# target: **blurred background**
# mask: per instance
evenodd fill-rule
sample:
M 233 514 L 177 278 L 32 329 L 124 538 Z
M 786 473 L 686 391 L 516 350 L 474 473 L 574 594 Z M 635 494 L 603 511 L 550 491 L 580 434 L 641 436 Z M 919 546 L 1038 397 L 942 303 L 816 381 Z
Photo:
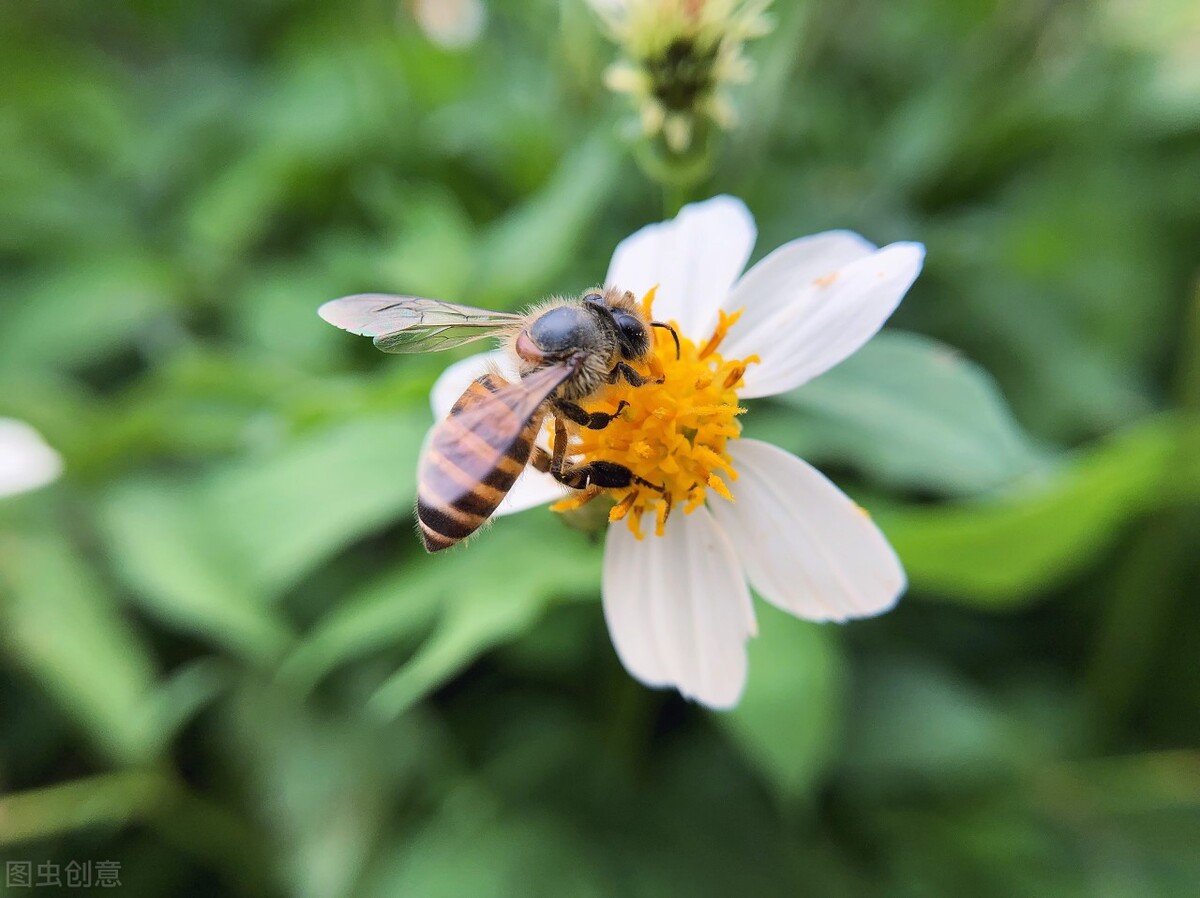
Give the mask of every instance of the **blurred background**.
M 635 105 L 605 88 L 604 71 L 621 53 L 584 2 L 82 2 L 41 0 L 0 6 L 0 416 L 30 423 L 63 458 L 63 476 L 43 489 L 0 497 L 0 848 L 8 889 L 56 894 L 118 868 L 121 894 L 272 896 L 510 895 L 1185 896 L 1200 883 L 1200 291 L 1200 10 L 1191 0 L 939 0 L 776 3 L 772 33 L 746 44 L 756 74 L 730 91 L 738 123 L 696 141 L 697 169 L 664 189 L 660 143 L 637 135 Z M 388 357 L 316 318 L 321 301 L 359 291 L 407 292 L 505 309 L 595 284 L 622 236 L 719 191 L 743 196 L 760 223 L 757 257 L 791 238 L 835 227 L 928 244 L 927 267 L 884 334 L 856 357 L 798 392 L 755 404 L 747 428 L 812 460 L 872 511 L 906 563 L 912 588 L 894 613 L 843 627 L 800 623 L 760 603 L 748 691 L 738 710 L 720 715 L 635 684 L 618 665 L 599 610 L 599 543 L 540 509 L 500 521 L 465 551 L 426 558 L 413 532 L 414 462 L 430 417 L 427 389 L 450 357 Z

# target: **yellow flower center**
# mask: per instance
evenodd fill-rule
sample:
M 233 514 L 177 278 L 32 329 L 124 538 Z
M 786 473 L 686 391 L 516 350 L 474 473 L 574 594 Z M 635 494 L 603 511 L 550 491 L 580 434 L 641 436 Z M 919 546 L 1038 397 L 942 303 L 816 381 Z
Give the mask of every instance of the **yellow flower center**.
M 636 388 L 621 380 L 588 405 L 587 411 L 614 412 L 622 400 L 629 404 L 603 430 L 573 429 L 567 454 L 579 463 L 606 461 L 626 466 L 636 477 L 631 487 L 607 490 L 591 489 L 552 505 L 553 511 L 572 511 L 606 491 L 616 503 L 609 514 L 610 521 L 625 520 L 638 539 L 643 537 L 641 518 L 648 512 L 654 517 L 655 533 L 661 537 L 668 516 L 677 505 L 690 514 L 705 501 L 709 489 L 732 502 L 726 480 L 737 479 L 727 448 L 729 440 L 739 438 L 741 430 L 737 417 L 745 411 L 736 401 L 747 365 L 759 361 L 756 355 L 739 360 L 725 360 L 718 350 L 728 331 L 742 313 L 721 313 L 713 334 L 699 346 L 680 332 L 678 359 L 672 335 L 661 328 L 652 328 L 653 352 L 647 363 L 652 381 Z M 655 290 L 651 289 L 641 301 L 649 319 Z

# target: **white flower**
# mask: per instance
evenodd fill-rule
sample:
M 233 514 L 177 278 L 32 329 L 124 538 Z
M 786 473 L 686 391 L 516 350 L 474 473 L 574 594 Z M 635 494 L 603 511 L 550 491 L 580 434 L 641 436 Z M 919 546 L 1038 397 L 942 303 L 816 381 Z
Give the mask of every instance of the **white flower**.
M 9 418 L 0 418 L 0 497 L 12 495 L 37 489 L 57 479 L 62 469 L 62 460 L 58 453 L 46 443 L 37 430 L 24 422 Z
M 660 133 L 673 154 L 688 151 L 698 131 L 710 122 L 728 130 L 737 121 L 728 88 L 751 81 L 753 68 L 743 53 L 746 41 L 768 34 L 773 25 L 766 12 L 771 0 L 587 0 L 620 50 L 623 57 L 607 69 L 605 82 L 612 91 L 631 95 L 644 133 L 652 137 Z
M 666 383 L 629 389 L 619 397 L 634 403 L 605 429 L 578 434 L 570 450 L 574 457 L 617 460 L 653 483 L 664 483 L 673 504 L 639 487 L 612 493 L 617 502 L 607 532 L 602 587 L 604 612 L 617 653 L 630 673 L 649 686 L 673 686 L 686 696 L 715 708 L 731 708 L 739 699 L 747 677 L 746 641 L 757 629 L 748 584 L 773 605 L 805 619 L 841 621 L 880 613 L 892 607 L 907 585 L 899 559 L 869 516 L 818 471 L 777 446 L 740 437 L 738 400 L 790 391 L 837 364 L 862 346 L 889 317 L 921 269 L 925 249 L 918 243 L 896 243 L 880 249 L 850 231 L 831 231 L 786 243 L 742 275 L 757 235 L 753 219 L 741 200 L 723 196 L 685 207 L 674 220 L 645 227 L 619 244 L 610 265 L 606 284 L 652 295 L 654 317 L 675 322 L 684 345 L 678 361 L 668 335 L 656 332 Z M 431 397 L 436 417 L 443 418 L 470 381 L 494 364 L 516 376 L 503 353 L 484 353 L 452 365 L 435 384 Z M 527 469 L 498 513 L 509 513 L 564 497 L 563 489 L 546 474 Z M 655 533 L 642 533 L 642 515 L 653 520 Z
M 470 46 L 476 42 L 482 34 L 486 21 L 486 11 L 482 0 L 413 0 L 412 11 L 417 24 L 430 41 L 446 49 L 459 50 Z

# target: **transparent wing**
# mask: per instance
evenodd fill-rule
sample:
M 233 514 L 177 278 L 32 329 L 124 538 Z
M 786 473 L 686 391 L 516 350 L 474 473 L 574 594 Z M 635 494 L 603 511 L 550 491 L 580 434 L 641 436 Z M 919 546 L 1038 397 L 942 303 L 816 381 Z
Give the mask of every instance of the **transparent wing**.
M 355 334 L 372 337 L 375 345 L 383 351 L 395 353 L 410 353 L 445 350 L 491 336 L 513 327 L 523 319 L 520 315 L 481 309 L 419 297 L 378 294 L 359 294 L 329 301 L 318 308 L 318 314 L 329 323 Z

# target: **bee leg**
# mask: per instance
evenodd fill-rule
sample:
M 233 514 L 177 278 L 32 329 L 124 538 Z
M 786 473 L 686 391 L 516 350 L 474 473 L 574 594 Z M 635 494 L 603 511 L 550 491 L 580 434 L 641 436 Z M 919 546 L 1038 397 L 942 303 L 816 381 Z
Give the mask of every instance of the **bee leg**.
M 566 447 L 568 440 L 567 430 L 561 418 L 555 415 L 554 420 L 555 429 L 552 448 L 553 452 L 548 471 L 557 479 L 561 480 L 561 475 L 564 467 Z
M 635 484 L 663 493 L 665 487 L 650 482 L 634 474 L 629 468 L 616 463 L 604 461 L 595 461 L 570 467 L 560 471 L 555 475 L 558 480 L 571 488 L 583 490 L 598 487 L 607 489 L 628 487 Z
M 568 467 L 566 463 L 567 431 L 561 417 L 555 416 L 555 430 L 552 455 L 549 471 L 558 481 L 574 489 L 593 491 L 599 489 L 628 487 L 634 483 L 660 492 L 664 492 L 664 487 L 650 482 L 634 474 L 626 467 L 613 462 L 597 461 Z
M 535 445 L 530 455 L 529 464 L 534 468 L 542 473 L 546 473 L 550 471 L 552 460 L 551 455 L 544 449 L 540 446 Z
M 556 411 L 576 424 L 589 429 L 604 429 L 629 404 L 626 400 L 621 400 L 616 411 L 612 413 L 597 412 L 589 413 L 577 404 L 563 400 L 556 400 L 554 406 Z
M 639 387 L 652 381 L 639 373 L 625 362 L 618 362 L 608 375 L 608 382 L 614 384 L 622 377 L 632 386 Z M 665 377 L 661 377 L 653 380 L 654 383 L 661 383 L 665 382 Z

